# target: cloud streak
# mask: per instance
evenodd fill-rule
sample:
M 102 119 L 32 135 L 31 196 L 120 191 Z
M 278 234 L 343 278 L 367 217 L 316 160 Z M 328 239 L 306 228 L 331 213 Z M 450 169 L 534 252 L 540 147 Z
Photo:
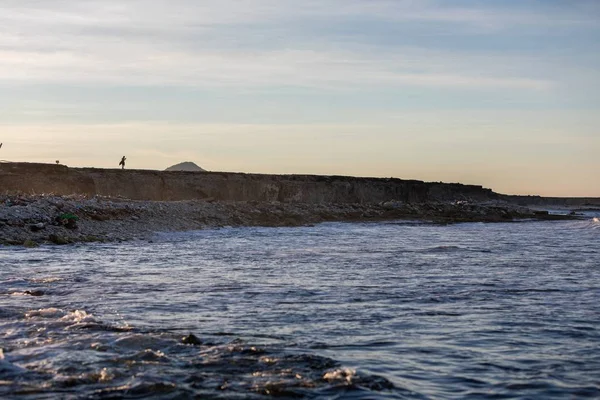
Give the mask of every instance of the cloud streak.
M 173 85 L 199 87 L 230 86 L 245 87 L 280 86 L 322 87 L 332 89 L 338 88 L 342 89 L 379 86 L 383 87 L 394 86 L 456 87 L 540 90 L 551 88 L 552 83 L 543 79 L 497 76 L 456 66 L 451 68 L 433 67 L 429 59 L 416 60 L 412 58 L 409 62 L 402 58 L 389 59 L 378 57 L 364 58 L 352 53 L 290 50 L 286 51 L 222 52 L 187 53 L 154 51 L 149 47 L 145 51 L 138 48 L 130 51 L 98 51 L 92 54 L 81 54 L 70 52 L 28 52 L 0 51 L 0 80 L 27 83 L 49 83 L 131 85 Z
M 362 47 L 334 35 L 319 38 L 311 34 L 311 24 L 329 21 L 362 29 L 360 19 L 450 23 L 459 28 L 465 24 L 478 27 L 505 26 L 528 23 L 535 24 L 549 21 L 538 15 L 498 13 L 485 9 L 439 7 L 437 2 L 389 1 L 313 1 L 297 2 L 273 0 L 246 1 L 138 1 L 118 2 L 111 0 L 78 2 L 65 0 L 44 3 L 24 0 L 7 2 L 0 17 L 0 82 L 20 82 L 104 85 L 166 85 L 199 87 L 230 86 L 248 87 L 277 86 L 320 87 L 326 89 L 381 86 L 399 86 L 487 88 L 530 90 L 544 90 L 553 87 L 552 80 L 534 75 L 523 56 L 512 56 L 513 65 L 523 65 L 508 73 L 497 68 L 497 56 L 488 53 L 489 61 L 480 62 L 474 69 L 473 54 L 450 55 L 443 48 L 419 53 L 401 46 L 384 52 L 376 42 Z

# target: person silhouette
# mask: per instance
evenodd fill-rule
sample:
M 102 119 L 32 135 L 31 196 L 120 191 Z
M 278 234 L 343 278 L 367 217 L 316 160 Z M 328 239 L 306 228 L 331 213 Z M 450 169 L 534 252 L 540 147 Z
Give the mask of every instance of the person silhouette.
M 123 169 L 125 168 L 125 164 L 126 158 L 127 157 L 123 156 L 119 164 L 122 168 Z

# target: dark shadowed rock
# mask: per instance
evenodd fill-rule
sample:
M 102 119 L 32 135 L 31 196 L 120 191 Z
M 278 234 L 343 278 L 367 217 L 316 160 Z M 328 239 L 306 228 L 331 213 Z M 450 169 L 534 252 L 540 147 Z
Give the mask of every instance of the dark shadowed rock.
M 181 342 L 185 344 L 196 345 L 200 345 L 203 343 L 202 342 L 198 337 L 193 334 L 190 333 L 190 334 L 182 338 Z
M 70 244 L 71 242 L 68 238 L 56 235 L 57 234 L 51 234 L 50 236 L 49 234 L 48 241 L 50 241 L 52 243 L 59 245 L 63 245 Z
M 36 297 L 43 296 L 45 293 L 41 290 L 27 290 L 23 292 L 23 294 Z
M 36 232 L 37 232 L 44 229 L 45 228 L 45 224 L 43 223 L 38 223 L 30 226 L 31 231 Z
M 34 248 L 39 247 L 39 244 L 36 242 L 30 239 L 28 239 L 24 241 L 23 246 L 27 248 Z

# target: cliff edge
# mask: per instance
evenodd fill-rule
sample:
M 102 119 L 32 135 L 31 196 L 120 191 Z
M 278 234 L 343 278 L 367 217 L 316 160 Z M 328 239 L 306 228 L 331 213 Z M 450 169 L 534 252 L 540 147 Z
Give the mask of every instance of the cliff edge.
M 312 203 L 347 203 L 370 204 L 391 201 L 414 202 L 465 200 L 482 201 L 498 199 L 499 195 L 481 186 L 452 183 L 430 183 L 414 180 L 405 180 L 394 178 L 363 178 L 340 176 L 244 174 L 244 173 L 131 170 L 84 168 L 70 168 L 63 165 L 23 163 L 1 163 L 0 168 L 0 193 L 12 193 L 70 195 L 102 196 L 119 197 L 135 200 L 166 201 L 195 200 L 291 202 Z
M 392 201 L 415 203 L 460 201 L 479 202 L 499 201 L 526 206 L 585 206 L 600 207 L 600 198 L 554 198 L 535 196 L 512 196 L 499 194 L 481 186 L 455 183 L 428 182 L 390 178 L 366 178 L 342 176 L 250 174 L 242 173 L 195 171 L 170 171 L 70 168 L 62 165 L 29 163 L 0 163 L 0 194 L 12 194 L 16 193 L 35 194 L 74 195 L 118 197 L 134 200 L 165 201 L 200 200 L 225 201 L 246 201 L 321 204 L 377 204 Z

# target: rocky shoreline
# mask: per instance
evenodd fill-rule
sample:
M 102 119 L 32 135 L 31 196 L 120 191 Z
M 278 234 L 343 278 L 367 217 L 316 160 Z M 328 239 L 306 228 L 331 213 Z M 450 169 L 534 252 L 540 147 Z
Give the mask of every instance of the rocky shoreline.
M 228 226 L 300 226 L 332 221 L 416 220 L 437 223 L 478 222 L 505 222 L 526 220 L 575 219 L 575 215 L 564 216 L 554 215 L 502 202 L 470 202 L 466 201 L 415 203 L 392 201 L 376 204 L 317 204 L 284 202 L 230 201 L 210 201 L 202 200 L 180 201 L 136 201 L 125 199 L 96 196 L 14 195 L 0 196 L 0 245 L 22 245 L 30 247 L 51 243 L 58 245 L 82 242 L 107 242 L 151 239 L 156 232 L 186 231 Z

